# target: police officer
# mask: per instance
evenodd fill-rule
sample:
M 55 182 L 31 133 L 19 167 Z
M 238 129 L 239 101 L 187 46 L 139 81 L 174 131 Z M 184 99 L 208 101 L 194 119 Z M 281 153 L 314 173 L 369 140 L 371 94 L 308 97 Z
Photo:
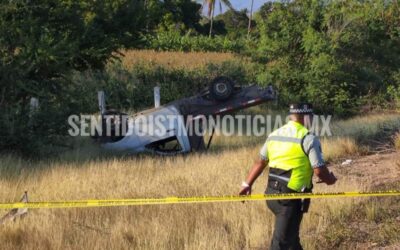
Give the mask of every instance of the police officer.
M 326 168 L 322 155 L 321 148 L 319 139 L 308 131 L 307 127 L 312 124 L 312 118 L 313 114 L 312 105 L 308 103 L 290 104 L 290 121 L 285 125 L 270 134 L 260 151 L 260 159 L 255 162 L 246 179 L 242 184 L 240 195 L 250 195 L 252 185 L 268 164 L 269 168 L 268 182 L 266 194 L 312 192 L 312 177 L 314 173 L 319 178 L 319 182 L 323 182 L 330 186 L 336 182 L 336 177 Z M 270 247 L 271 250 L 286 249 L 302 249 L 300 242 L 299 233 L 300 225 L 303 215 L 308 209 L 310 203 L 310 199 L 296 199 L 292 200 L 275 200 L 267 201 L 268 208 L 272 211 L 275 216 L 275 226 Z

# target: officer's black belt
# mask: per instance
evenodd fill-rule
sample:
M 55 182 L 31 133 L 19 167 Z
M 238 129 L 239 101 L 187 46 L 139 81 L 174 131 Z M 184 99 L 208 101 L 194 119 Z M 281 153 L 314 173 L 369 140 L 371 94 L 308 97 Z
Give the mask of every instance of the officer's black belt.
M 275 168 L 270 168 L 269 172 L 268 185 L 271 188 L 280 192 L 281 193 L 292 193 L 297 192 L 287 187 L 291 174 L 291 170 L 286 170 Z

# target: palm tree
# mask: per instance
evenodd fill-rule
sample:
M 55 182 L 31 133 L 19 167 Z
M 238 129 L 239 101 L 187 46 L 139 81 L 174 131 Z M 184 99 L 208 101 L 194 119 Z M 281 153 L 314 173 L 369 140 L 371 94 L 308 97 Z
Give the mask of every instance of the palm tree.
M 203 0 L 203 7 L 206 6 L 208 10 L 207 13 L 208 18 L 210 18 L 210 26 L 209 34 L 210 38 L 212 36 L 214 17 L 214 13 L 215 7 L 217 0 Z M 229 9 L 234 10 L 233 6 L 232 5 L 229 0 L 219 0 L 220 13 L 221 11 L 222 13 L 222 4 L 223 4 L 229 8 Z
M 247 35 L 249 39 L 251 28 L 252 20 L 253 8 L 254 0 L 251 0 L 251 5 L 249 17 L 248 29 L 248 33 Z

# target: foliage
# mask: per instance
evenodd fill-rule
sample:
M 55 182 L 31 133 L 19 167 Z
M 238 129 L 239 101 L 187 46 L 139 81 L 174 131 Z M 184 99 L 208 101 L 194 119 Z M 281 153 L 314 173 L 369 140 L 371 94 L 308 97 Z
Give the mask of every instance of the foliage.
M 206 36 L 192 36 L 190 32 L 182 35 L 180 31 L 173 30 L 163 32 L 159 32 L 155 35 L 147 35 L 145 38 L 145 48 L 163 51 L 203 51 L 226 52 L 240 52 L 244 48 L 245 44 L 245 40 L 243 39 L 234 40 L 227 38 L 229 37 L 221 36 L 208 37 Z
M 210 20 L 209 27 L 209 37 L 212 37 L 213 33 L 214 19 L 216 3 L 217 3 L 217 0 L 203 0 L 203 6 L 204 4 L 207 8 L 207 15 Z M 218 3 L 219 3 L 220 11 L 222 11 L 222 5 L 228 6 L 227 7 L 231 10 L 235 10 L 230 2 L 230 0 L 219 0 Z
M 126 110 L 139 110 L 153 106 L 153 87 L 157 86 L 161 86 L 161 99 L 162 103 L 170 102 L 183 97 L 194 95 L 209 85 L 212 79 L 218 76 L 223 75 L 230 77 L 239 83 L 256 83 L 254 72 L 259 68 L 255 65 L 242 63 L 237 61 L 227 61 L 220 64 L 210 64 L 197 68 L 190 69 L 178 68 L 171 68 L 138 63 L 127 70 L 119 63 L 110 64 L 105 70 L 101 71 L 96 70 L 83 73 L 75 72 L 72 80 L 75 91 L 72 95 L 74 96 L 73 100 L 80 109 L 76 109 L 76 113 L 92 113 L 97 111 L 96 91 L 105 90 L 108 105 L 112 108 Z
M 393 73 L 392 75 L 391 84 L 387 86 L 387 94 L 389 97 L 389 101 L 390 99 L 393 103 L 395 108 L 399 109 L 400 107 L 400 70 L 398 71 Z
M 394 102 L 395 108 L 400 108 L 400 87 L 399 85 L 396 87 L 392 85 L 389 85 L 387 89 L 387 92 L 391 100 Z
M 259 28 L 260 44 L 252 53 L 258 61 L 267 62 L 267 74 L 271 75 L 269 80 L 281 90 L 283 101 L 309 100 L 318 104 L 321 109 L 339 114 L 349 113 L 359 104 L 358 98 L 371 92 L 375 93 L 382 90 L 400 64 L 399 10 L 395 2 L 381 1 L 334 1 L 327 3 L 316 1 L 307 0 L 302 1 L 267 3 L 260 11 L 257 16 L 257 23 Z
M 77 2 L 44 0 L 32 2 L 22 1 L 3 1 L 0 10 L 0 78 L 1 90 L 0 111 L 2 115 L 0 119 L 0 150 L 21 150 L 27 152 L 34 152 L 36 143 L 41 144 L 47 144 L 55 141 L 54 137 L 60 136 L 65 127 L 65 117 L 77 107 L 70 101 L 71 87 L 68 78 L 69 73 L 72 69 L 83 70 L 90 68 L 103 68 L 112 52 L 122 46 L 131 45 L 137 40 L 141 25 L 140 2 L 124 1 L 98 1 L 95 6 L 88 1 L 81 1 Z M 29 102 L 32 97 L 39 98 L 40 108 L 34 113 L 30 112 Z
M 239 39 L 244 37 L 247 35 L 247 31 L 249 19 L 247 15 L 247 9 L 246 9 L 239 11 L 233 10 L 229 10 L 224 13 L 219 15 L 216 17 L 216 21 L 221 21 L 224 25 L 224 29 L 227 36 L 232 39 Z M 253 20 L 253 25 L 252 25 L 254 28 L 255 23 Z
M 168 0 L 164 1 L 154 0 L 145 0 L 146 20 L 145 18 L 146 26 L 146 32 L 150 33 L 154 31 L 156 32 L 164 30 L 168 30 L 172 28 L 183 29 L 191 29 L 197 31 L 201 31 L 202 28 L 199 22 L 201 18 L 200 11 L 201 5 L 193 1 L 189 0 Z

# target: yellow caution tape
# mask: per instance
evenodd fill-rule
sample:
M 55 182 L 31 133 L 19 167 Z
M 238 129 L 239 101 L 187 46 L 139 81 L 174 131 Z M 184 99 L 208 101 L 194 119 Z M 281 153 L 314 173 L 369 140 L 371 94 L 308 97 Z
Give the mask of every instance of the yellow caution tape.
M 354 192 L 321 193 L 301 193 L 279 194 L 255 194 L 247 196 L 209 196 L 187 197 L 147 198 L 125 199 L 90 200 L 64 201 L 31 202 L 25 203 L 21 202 L 13 203 L 0 203 L 0 209 L 27 208 L 71 208 L 94 207 L 132 206 L 151 205 L 199 203 L 231 202 L 246 201 L 278 200 L 282 199 L 331 198 L 354 197 L 371 197 L 394 196 L 400 196 L 400 190 L 390 190 L 388 191 Z

